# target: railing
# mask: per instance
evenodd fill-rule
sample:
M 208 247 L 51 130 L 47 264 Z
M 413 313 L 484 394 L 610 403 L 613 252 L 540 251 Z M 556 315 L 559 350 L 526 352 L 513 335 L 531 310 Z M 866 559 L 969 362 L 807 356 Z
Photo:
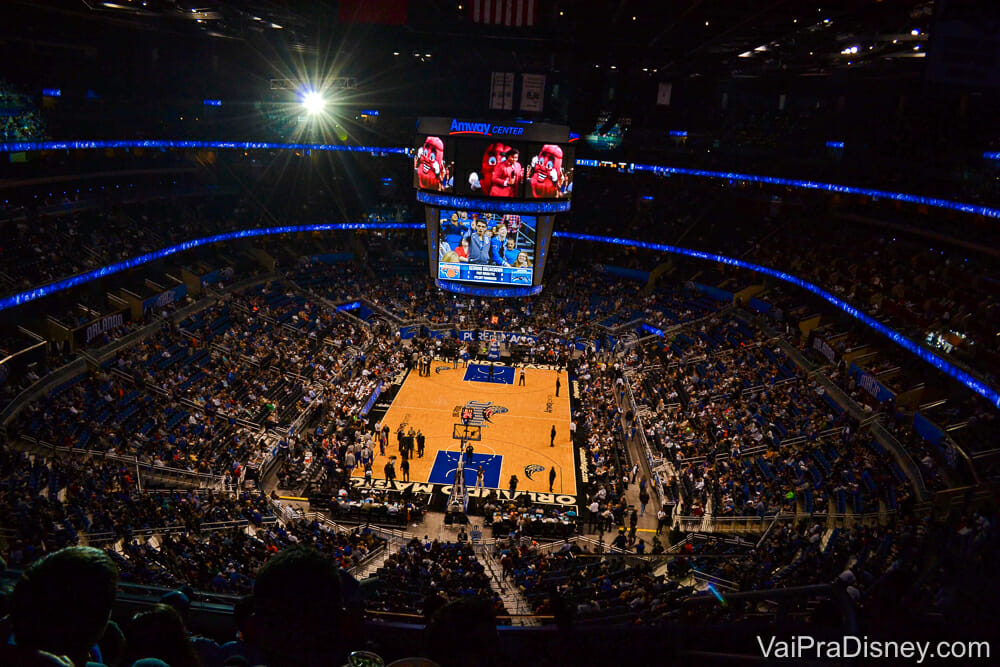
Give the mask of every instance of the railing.
M 125 463 L 136 467 L 137 471 L 145 470 L 150 473 L 160 476 L 181 479 L 192 479 L 197 481 L 200 488 L 217 489 L 225 488 L 226 476 L 209 474 L 157 465 L 139 461 L 137 457 L 110 453 L 94 450 L 80 449 L 54 445 L 43 440 L 39 440 L 29 436 L 20 436 L 28 443 L 48 449 L 54 454 L 65 454 L 79 456 L 91 456 L 97 458 Z
M 365 528 L 377 536 L 386 540 L 388 544 L 398 548 L 404 546 L 417 537 L 417 535 L 401 530 L 387 528 L 369 523 Z M 312 511 L 304 512 L 299 511 L 294 515 L 310 521 L 316 521 L 339 532 L 351 532 L 358 529 L 359 526 L 347 527 L 337 523 L 327 517 L 324 513 Z
M 214 532 L 235 529 L 245 529 L 251 524 L 245 519 L 203 523 L 194 529 L 189 526 L 181 524 L 168 526 L 142 528 L 129 531 L 128 539 L 151 537 L 155 535 L 166 535 L 177 534 L 195 531 L 202 533 Z M 117 532 L 105 532 L 85 533 L 81 535 L 91 546 L 113 542 L 127 537 Z M 277 520 L 274 516 L 262 519 L 262 525 L 273 525 Z
M 645 454 L 645 460 L 644 464 L 650 476 L 650 486 L 655 495 L 656 503 L 654 507 L 662 506 L 667 496 L 664 486 L 664 482 L 659 473 L 660 469 L 666 465 L 666 461 L 660 457 L 654 457 L 653 453 L 645 434 L 645 430 L 642 419 L 639 414 L 639 407 L 635 399 L 630 381 L 625 381 L 623 394 L 619 397 L 619 408 L 621 408 L 626 396 L 633 415 L 635 432 L 641 448 L 641 452 Z M 623 416 L 626 411 L 622 410 Z
M 814 379 L 820 383 L 824 389 L 826 393 L 852 417 L 860 422 L 870 416 L 866 412 L 862 410 L 858 404 L 820 370 L 815 370 L 810 375 L 810 379 Z M 789 349 L 794 349 L 791 345 L 785 342 Z
M 57 386 L 87 371 L 87 363 L 81 358 L 77 358 L 43 377 L 15 397 L 0 413 L 0 424 L 6 427 L 13 417 L 29 403 L 35 400 Z
M 696 569 L 692 568 L 690 573 L 696 582 L 704 584 L 711 584 L 712 586 L 734 592 L 739 590 L 739 584 L 735 582 L 717 576 L 702 572 Z
M 358 576 L 368 568 L 370 564 L 387 552 L 387 545 L 383 544 L 374 549 L 358 563 L 346 569 L 349 573 L 356 577 Z
M 755 516 L 719 516 L 707 515 L 699 517 L 695 516 L 674 516 L 674 523 L 680 530 L 690 532 L 760 533 L 762 533 L 776 521 L 788 521 L 808 518 L 821 515 L 783 513 L 777 515 Z
M 42 378 L 18 395 L 0 414 L 0 424 L 6 427 L 10 420 L 28 404 L 43 395 L 52 388 L 74 377 L 87 371 L 87 360 L 83 357 L 79 357 Z M 156 320 L 113 341 L 104 347 L 87 353 L 87 358 L 91 359 L 93 364 L 98 366 L 119 351 L 161 331 L 161 321 Z M 179 322 L 190 315 L 207 308 L 217 302 L 218 297 L 209 297 L 184 308 L 176 310 L 171 316 L 174 321 Z M 277 274 L 268 274 L 264 276 L 255 276 L 233 284 L 226 288 L 225 292 L 233 292 L 272 279 Z
M 759 603 L 766 603 L 774 609 L 772 617 L 777 624 L 789 617 L 789 607 L 802 602 L 819 598 L 832 599 L 840 617 L 840 626 L 837 634 L 856 636 L 858 632 L 856 608 L 843 588 L 831 585 L 812 585 L 778 589 L 730 593 L 725 596 L 725 606 L 739 608 L 745 606 L 739 603 L 750 603 L 750 606 L 759 606 Z M 695 609 L 706 606 L 716 606 L 720 604 L 717 596 L 708 594 L 690 597 L 681 602 L 682 609 Z M 761 657 L 756 654 L 754 661 L 759 662 Z M 686 652 L 693 657 L 695 652 Z
M 684 545 L 698 543 L 706 543 L 711 539 L 717 544 L 750 548 L 754 548 L 760 543 L 749 542 L 737 536 L 726 538 L 718 537 L 714 537 L 701 533 L 695 533 L 687 536 L 680 541 L 672 545 L 667 551 L 668 554 L 675 554 L 680 552 Z
M 870 425 L 870 431 L 875 438 L 892 456 L 911 482 L 918 498 L 922 502 L 928 500 L 931 496 L 925 484 L 921 470 L 909 453 L 898 441 L 881 423 L 875 422 Z

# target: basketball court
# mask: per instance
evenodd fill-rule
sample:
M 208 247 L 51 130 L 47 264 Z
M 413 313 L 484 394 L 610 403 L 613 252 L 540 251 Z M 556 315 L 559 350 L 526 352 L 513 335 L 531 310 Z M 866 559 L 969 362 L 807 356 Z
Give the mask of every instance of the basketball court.
M 474 448 L 472 462 L 465 463 L 465 481 L 470 490 L 475 486 L 477 467 L 483 466 L 486 488 L 508 489 L 511 475 L 518 477 L 517 491 L 548 493 L 550 469 L 555 468 L 554 494 L 577 495 L 575 454 L 570 435 L 570 394 L 567 374 L 550 368 L 530 366 L 524 368 L 525 386 L 518 386 L 521 368 L 490 363 L 472 362 L 467 366 L 434 359 L 429 377 L 422 377 L 414 371 L 409 373 L 381 421 L 391 429 L 386 456 L 397 456 L 396 471 L 398 483 L 402 478 L 396 433 L 401 425 L 422 431 L 426 439 L 424 457 L 410 457 L 410 482 L 441 484 L 453 484 L 463 441 Z M 386 457 L 377 457 L 373 470 L 380 477 Z M 555 396 L 557 376 L 561 385 L 559 398 Z M 550 446 L 552 426 L 556 429 L 554 446 Z M 353 475 L 364 476 L 360 468 Z

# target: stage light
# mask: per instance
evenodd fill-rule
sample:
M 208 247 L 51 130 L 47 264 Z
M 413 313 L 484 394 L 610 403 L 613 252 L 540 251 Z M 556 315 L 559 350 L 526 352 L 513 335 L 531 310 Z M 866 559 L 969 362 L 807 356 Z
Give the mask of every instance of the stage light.
M 324 109 L 326 105 L 326 101 L 319 92 L 311 91 L 304 95 L 302 104 L 309 114 L 313 115 L 321 113 Z

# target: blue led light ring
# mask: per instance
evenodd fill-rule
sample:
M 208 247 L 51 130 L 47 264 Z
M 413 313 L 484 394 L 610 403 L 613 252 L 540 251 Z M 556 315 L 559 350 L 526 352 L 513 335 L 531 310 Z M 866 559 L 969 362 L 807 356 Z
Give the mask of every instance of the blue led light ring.
M 777 278 L 813 293 L 961 383 L 1000 408 L 1000 393 L 945 360 L 823 289 L 788 273 L 721 255 L 662 244 L 576 233 L 553 231 L 554 237 L 633 247 L 677 254 L 734 266 Z M 0 311 L 26 303 L 48 295 L 129 269 L 163 257 L 204 245 L 236 239 L 278 234 L 323 231 L 388 229 L 424 229 L 423 223 L 341 223 L 335 224 L 295 225 L 234 231 L 188 241 L 0 299 Z M 491 296 L 524 296 L 540 292 L 542 287 L 492 289 L 488 290 L 450 282 L 437 280 L 439 287 L 460 293 Z
M 60 280 L 0 299 L 0 311 L 21 305 L 48 295 L 123 271 L 165 257 L 201 246 L 226 241 L 267 235 L 322 231 L 408 229 L 424 229 L 423 223 L 330 223 L 328 224 L 294 225 L 233 231 L 191 240 L 172 246 L 134 257 L 97 269 Z
M 337 145 L 317 143 L 286 143 L 264 142 L 217 141 L 173 140 L 103 140 L 87 141 L 76 140 L 70 141 L 20 142 L 0 143 L 0 153 L 51 150 L 75 150 L 121 148 L 160 148 L 183 149 L 199 148 L 253 150 L 309 150 L 333 152 L 354 152 L 409 155 L 410 149 L 403 147 L 388 147 Z
M 571 204 L 569 200 L 549 201 L 534 201 L 476 198 L 446 195 L 417 191 L 416 195 L 417 201 L 434 207 L 495 213 L 518 214 L 553 214 L 566 212 L 570 210 Z
M 685 175 L 711 179 L 737 180 L 838 193 L 879 197 L 891 200 L 952 210 L 994 218 L 1000 218 L 1000 209 L 918 195 L 827 183 L 760 175 L 693 169 L 657 165 L 631 164 L 632 170 L 638 172 L 647 172 L 662 175 Z
M 542 285 L 530 287 L 500 287 L 494 288 L 474 286 L 447 280 L 435 279 L 436 285 L 442 289 L 453 292 L 466 295 L 489 297 L 520 297 L 536 295 L 543 289 Z
M 410 155 L 412 149 L 405 147 L 389 147 L 294 143 L 223 141 L 168 140 L 98 140 L 90 141 L 75 140 L 71 141 L 21 142 L 0 143 L 0 153 L 48 150 L 70 150 L 120 148 L 202 148 L 248 150 L 313 150 L 318 151 Z M 630 164 L 630 171 L 692 176 L 711 179 L 737 180 L 855 195 L 862 195 L 980 215 L 990 218 L 1000 218 L 1000 209 L 985 206 L 911 194 L 804 180 L 741 173 L 693 169 L 660 165 Z M 570 210 L 569 201 L 549 202 L 530 202 L 531 208 L 515 209 L 523 203 L 501 202 L 464 198 L 450 198 L 437 201 L 424 201 L 421 197 L 438 197 L 442 196 L 418 192 L 418 200 L 437 206 L 447 206 L 505 213 L 560 213 Z M 598 160 L 578 159 L 575 164 L 581 167 L 599 167 Z M 984 158 L 991 159 L 1000 154 L 985 153 Z
M 816 285 L 785 272 L 717 254 L 662 244 L 593 235 L 554 231 L 554 237 L 633 247 L 688 256 L 738 267 L 771 276 L 799 287 L 819 296 L 849 315 L 961 383 L 1000 409 L 1000 394 L 994 389 L 925 348 Z

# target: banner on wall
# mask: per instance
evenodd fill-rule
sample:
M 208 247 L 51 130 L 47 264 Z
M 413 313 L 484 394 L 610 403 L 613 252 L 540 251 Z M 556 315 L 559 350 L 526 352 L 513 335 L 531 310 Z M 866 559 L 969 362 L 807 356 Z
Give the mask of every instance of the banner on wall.
M 538 343 L 539 336 L 515 332 L 488 330 L 434 329 L 421 325 L 407 325 L 399 329 L 400 338 L 405 339 L 413 338 L 419 335 L 437 339 L 454 338 L 461 342 L 477 343 L 482 342 L 496 342 L 514 345 L 519 344 L 534 345 Z M 580 340 L 585 345 L 594 343 L 592 340 Z M 563 343 L 563 339 L 554 342 Z
M 106 333 L 113 331 L 131 321 L 131 313 L 129 309 L 123 309 L 91 321 L 73 330 L 72 335 L 75 347 L 82 348 Z
M 813 342 L 813 348 L 822 354 L 829 362 L 834 363 L 836 360 L 836 353 L 826 340 L 816 335 Z
M 538 340 L 537 336 L 512 332 L 481 330 L 455 330 L 455 337 L 462 342 L 477 342 L 494 341 L 502 343 L 515 344 L 536 344 Z
M 514 72 L 493 72 L 491 80 L 490 109 L 499 110 L 512 110 L 513 104 Z
M 496 342 L 512 345 L 536 345 L 539 341 L 539 336 L 515 332 L 488 330 L 468 330 L 441 328 L 433 329 L 423 325 L 407 325 L 398 329 L 400 339 L 411 339 L 417 336 L 423 336 L 435 339 L 442 339 L 453 338 L 460 342 L 467 343 Z M 577 350 L 593 349 L 600 350 L 607 346 L 606 342 L 582 337 L 571 339 L 546 339 L 556 344 L 572 343 Z M 615 344 L 612 336 L 610 345 Z
M 145 299 L 142 303 L 142 310 L 144 315 L 162 308 L 181 300 L 187 295 L 187 285 L 181 284 L 158 295 Z
M 541 112 L 543 108 L 543 102 L 546 78 L 544 74 L 522 74 L 522 82 L 520 106 L 521 111 L 532 112 Z
M 849 373 L 856 378 L 858 385 L 879 401 L 884 402 L 895 398 L 895 393 L 880 383 L 874 375 L 852 363 L 849 368 Z

